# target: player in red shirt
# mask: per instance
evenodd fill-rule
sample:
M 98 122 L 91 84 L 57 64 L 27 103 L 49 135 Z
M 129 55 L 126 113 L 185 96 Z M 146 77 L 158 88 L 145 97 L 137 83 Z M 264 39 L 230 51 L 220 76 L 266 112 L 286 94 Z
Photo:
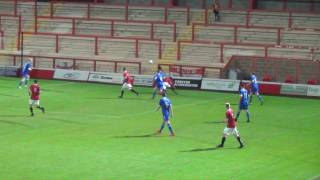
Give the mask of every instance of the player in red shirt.
M 123 82 L 121 90 L 121 96 L 120 94 L 119 98 L 123 98 L 124 90 L 125 89 L 127 88 L 130 91 L 134 93 L 135 93 L 138 97 L 139 93 L 133 89 L 133 82 L 134 80 L 132 76 L 131 77 L 128 71 L 127 71 L 125 67 L 123 69 Z
M 223 135 L 221 142 L 221 144 L 216 147 L 221 148 L 224 146 L 224 143 L 228 135 L 233 134 L 237 139 L 240 144 L 240 147 L 238 148 L 243 148 L 244 146 L 241 140 L 240 135 L 236 127 L 236 121 L 233 114 L 233 109 L 232 111 L 230 103 L 226 103 L 226 110 L 227 108 L 226 115 L 226 119 L 225 121 L 227 125 L 228 126 L 224 128 Z
M 30 98 L 29 103 L 29 107 L 31 114 L 31 116 L 34 116 L 33 107 L 34 105 L 44 113 L 45 112 L 45 108 L 40 106 L 40 87 L 37 81 L 38 80 L 34 80 L 34 82 L 29 88 L 29 92 Z
M 174 80 L 170 74 L 168 75 L 170 76 L 165 77 L 164 80 L 164 85 L 169 88 L 171 88 L 171 89 L 177 96 L 176 88 L 174 82 Z

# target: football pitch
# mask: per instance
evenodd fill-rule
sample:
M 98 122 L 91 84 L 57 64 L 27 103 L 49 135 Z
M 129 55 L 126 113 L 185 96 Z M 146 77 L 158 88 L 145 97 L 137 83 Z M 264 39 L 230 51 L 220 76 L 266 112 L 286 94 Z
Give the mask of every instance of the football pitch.
M 160 112 L 155 112 L 160 96 L 153 100 L 151 98 L 152 89 L 145 87 L 134 87 L 142 94 L 138 97 L 126 90 L 123 100 L 119 99 L 120 85 L 113 85 L 46 80 L 38 81 L 42 89 L 41 104 L 47 109 L 44 115 L 35 108 L 35 116 L 31 118 L 28 106 L 28 94 L 26 88 L 16 89 L 19 79 L 0 77 L 0 179 L 184 179 L 315 179 L 320 176 L 320 101 L 316 99 L 309 99 L 282 97 L 264 96 L 265 104 L 260 106 L 255 96 L 250 107 L 251 123 L 246 123 L 245 112 L 242 112 L 237 126 L 245 145 L 244 149 L 238 149 L 238 143 L 232 135 L 228 137 L 224 148 L 220 149 L 214 147 L 220 143 L 222 132 L 225 126 L 223 122 L 225 114 L 224 102 L 230 102 L 236 114 L 239 97 L 237 93 L 225 93 L 204 91 L 178 90 L 179 95 L 175 95 L 169 90 L 169 97 L 173 103 L 174 116 L 172 120 L 173 127 L 176 133 L 176 137 L 170 137 L 167 126 L 161 135 L 154 135 L 161 125 L 162 119 Z

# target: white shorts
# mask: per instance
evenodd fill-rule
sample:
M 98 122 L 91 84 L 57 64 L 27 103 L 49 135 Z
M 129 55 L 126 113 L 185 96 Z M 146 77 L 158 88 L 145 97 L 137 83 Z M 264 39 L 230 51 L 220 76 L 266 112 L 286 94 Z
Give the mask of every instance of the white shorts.
M 30 99 L 29 102 L 30 107 L 31 106 L 34 105 L 39 106 L 40 104 L 40 100 L 34 100 Z
M 25 81 L 30 79 L 30 77 L 31 76 L 27 75 L 22 77 L 22 81 Z
M 231 134 L 235 136 L 240 136 L 238 131 L 236 127 L 235 128 L 231 128 L 225 127 L 224 131 L 223 132 L 224 135 L 227 136 Z
M 128 83 L 124 83 L 122 86 L 122 91 L 123 89 L 127 89 L 131 90 L 132 89 L 132 85 Z
M 171 87 L 169 83 L 168 82 L 164 82 L 164 86 L 167 87 L 171 88 L 169 87 Z

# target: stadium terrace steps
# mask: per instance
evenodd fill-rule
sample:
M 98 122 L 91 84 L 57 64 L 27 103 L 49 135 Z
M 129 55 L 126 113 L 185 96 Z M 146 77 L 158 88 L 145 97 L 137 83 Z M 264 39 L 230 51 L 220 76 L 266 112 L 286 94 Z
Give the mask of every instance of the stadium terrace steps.
M 1 16 L 1 29 L 4 33 L 4 45 L 5 49 L 11 49 L 15 50 L 16 46 L 17 36 L 18 30 L 19 18 L 17 17 L 5 16 Z
M 14 13 L 14 4 L 12 2 L 8 1 L 0 1 L 0 14 L 12 14 L 13 11 Z
M 105 39 L 101 38 L 103 39 L 98 39 L 98 56 L 102 56 L 110 58 L 135 58 L 135 41 L 130 39 Z M 59 54 L 69 55 L 94 56 L 95 54 L 95 42 L 94 38 L 88 38 L 73 36 L 61 36 L 59 39 Z M 39 54 L 45 55 L 47 53 L 55 53 L 56 48 L 55 43 L 55 36 L 39 35 L 33 35 L 25 39 L 24 46 L 24 50 Z M 148 41 L 140 40 L 138 44 L 138 53 L 140 58 L 151 59 L 157 59 L 159 51 L 158 47 L 158 43 L 154 41 Z
M 98 56 L 96 56 L 94 47 L 95 43 L 93 38 L 75 37 L 61 37 L 58 54 L 55 53 L 55 40 L 50 37 L 37 35 L 26 38 L 24 43 L 26 52 L 43 55 L 47 54 L 53 54 L 57 56 L 88 57 L 96 57 L 100 58 L 105 57 L 115 59 L 138 59 L 143 62 L 143 66 L 154 66 L 147 63 L 148 59 L 152 59 L 156 62 L 195 64 L 205 66 L 209 64 L 221 66 L 220 47 L 218 44 L 213 44 L 181 43 L 181 59 L 177 62 L 177 43 L 172 43 L 173 39 L 173 30 L 172 26 L 163 24 L 158 24 L 154 22 L 154 38 L 160 38 L 162 41 L 162 50 L 163 58 L 158 60 L 159 49 L 157 43 L 152 41 L 139 41 L 138 50 L 139 58 L 135 58 L 134 40 L 111 40 L 99 39 L 98 44 Z M 281 45 L 301 45 L 311 47 L 319 47 L 319 32 L 314 31 L 300 31 L 287 29 L 288 25 L 288 13 L 276 13 L 253 11 L 250 15 L 250 20 L 249 25 L 256 25 L 278 27 L 286 27 L 282 31 L 281 41 Z M 215 42 L 234 42 L 234 31 L 233 27 L 226 27 L 218 25 L 232 24 L 246 25 L 247 11 L 239 11 L 221 10 L 221 22 L 214 23 L 218 26 L 213 26 L 204 27 L 196 26 L 195 37 L 198 40 L 203 40 Z M 237 39 L 238 43 L 258 43 L 268 45 L 274 45 L 278 43 L 277 29 L 238 28 L 238 35 Z M 129 21 L 124 23 L 115 22 L 114 31 L 114 37 L 135 37 L 150 38 L 150 23 L 134 23 Z M 177 24 L 177 40 L 191 40 L 192 36 L 191 26 L 187 26 L 188 21 L 187 14 L 187 8 L 168 8 L 168 22 L 175 21 Z M 155 7 L 129 6 L 128 20 L 157 21 L 165 22 L 164 15 L 164 7 Z M 111 33 L 111 23 L 91 20 L 83 20 L 76 20 L 76 34 L 103 35 L 109 36 Z M 125 6 L 101 6 L 94 4 L 90 4 L 90 18 L 99 18 L 118 19 L 125 20 Z M 87 17 L 87 4 L 61 3 L 54 3 L 53 16 L 81 17 Z M 52 19 L 44 19 L 38 18 L 38 32 L 65 33 L 72 33 L 72 25 L 71 20 L 62 20 L 56 21 Z M 265 56 L 264 47 L 260 47 L 239 45 L 225 45 L 223 59 L 226 63 L 232 55 L 261 56 Z M 310 49 L 282 48 L 268 48 L 268 55 L 286 58 L 296 58 L 311 59 L 320 56 L 318 51 L 315 51 L 314 57 L 311 57 Z M 319 27 L 320 17 L 305 14 L 292 14 L 293 20 L 292 28 L 298 28 L 305 27 L 312 28 Z M 28 31 L 34 27 L 34 12 L 29 10 L 34 3 L 28 2 L 19 2 L 18 11 L 23 17 L 23 30 Z M 17 25 L 14 25 L 14 21 L 10 21 L 9 25 L 1 25 L 5 32 L 5 47 L 11 47 L 7 39 L 12 39 L 11 44 L 16 42 Z M 205 11 L 202 9 L 190 9 L 190 25 L 194 22 L 204 22 Z M 38 3 L 38 11 L 43 15 L 49 15 L 50 3 Z M 208 12 L 208 22 L 213 24 L 214 16 L 210 9 Z M 0 12 L 5 10 L 1 5 L 10 8 L 12 5 L 5 2 L 0 2 Z M 89 68 L 85 63 L 82 68 Z M 146 73 L 149 68 L 144 68 Z

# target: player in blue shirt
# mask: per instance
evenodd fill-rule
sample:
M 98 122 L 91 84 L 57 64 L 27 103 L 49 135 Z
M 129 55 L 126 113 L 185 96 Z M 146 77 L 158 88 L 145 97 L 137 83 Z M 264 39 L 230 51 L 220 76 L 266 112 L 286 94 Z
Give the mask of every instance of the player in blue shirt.
M 252 101 L 252 98 L 254 94 L 257 95 L 258 98 L 260 102 L 260 105 L 264 104 L 263 103 L 263 99 L 261 95 L 259 93 L 259 85 L 257 81 L 257 77 L 256 77 L 255 73 L 252 72 L 250 77 L 251 81 L 251 88 L 250 95 L 250 99 L 249 101 L 251 105 Z
M 156 95 L 157 90 L 158 88 L 161 94 L 163 93 L 166 93 L 166 86 L 164 84 L 164 74 L 162 70 L 161 66 L 159 66 L 157 72 L 154 76 L 154 87 L 152 99 L 154 99 Z
M 239 109 L 236 115 L 236 121 L 237 121 L 240 115 L 240 112 L 243 110 L 247 111 L 246 112 L 247 118 L 247 122 L 250 122 L 250 115 L 248 109 L 249 104 L 248 100 L 249 102 L 248 95 L 248 91 L 245 89 L 244 84 L 241 84 L 240 95 Z
M 159 102 L 159 105 L 156 110 L 157 112 L 160 108 L 162 109 L 163 121 L 161 126 L 159 130 L 158 131 L 159 135 L 161 133 L 165 125 L 167 124 L 171 136 L 174 136 L 175 134 L 171 125 L 169 118 L 169 115 L 172 119 L 173 115 L 173 111 L 172 106 L 170 99 L 166 97 L 165 93 L 162 93 L 162 97 Z
M 29 74 L 32 69 L 32 67 L 33 59 L 31 58 L 30 57 L 26 63 L 25 62 L 21 70 L 22 79 L 21 80 L 19 83 L 18 88 L 21 88 L 23 84 L 26 88 L 28 83 L 28 82 L 30 78 L 30 75 Z

